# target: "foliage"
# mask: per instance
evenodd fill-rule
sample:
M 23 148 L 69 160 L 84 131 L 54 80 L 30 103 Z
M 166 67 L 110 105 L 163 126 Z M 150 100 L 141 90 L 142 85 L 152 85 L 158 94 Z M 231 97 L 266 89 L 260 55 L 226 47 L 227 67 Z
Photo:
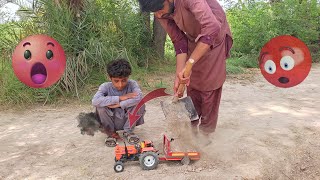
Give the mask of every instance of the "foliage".
M 227 11 L 228 20 L 231 26 L 234 39 L 233 55 L 239 54 L 258 54 L 263 45 L 266 43 L 272 38 L 276 36 L 285 34 L 297 37 L 303 41 L 308 45 L 316 43 L 320 36 L 319 32 L 320 26 L 319 18 L 320 14 L 320 7 L 316 0 L 282 0 L 284 1 L 262 2 L 249 1 L 245 3 L 241 2 L 241 1 L 228 10 Z
M 243 73 L 245 68 L 258 68 L 258 64 L 257 57 L 256 55 L 243 55 L 240 57 L 235 57 L 228 59 L 227 60 L 227 74 L 236 74 Z
M 57 40 L 63 46 L 67 59 L 67 65 L 64 75 L 56 85 L 41 91 L 44 91 L 47 97 L 42 99 L 50 99 L 49 97 L 58 95 L 79 97 L 81 93 L 79 88 L 91 82 L 91 73 L 98 72 L 100 76 L 105 77 L 105 65 L 110 61 L 117 58 L 124 58 L 128 59 L 135 70 L 148 66 L 148 63 L 154 58 L 150 44 L 148 43 L 151 36 L 147 31 L 139 12 L 134 8 L 138 7 L 129 0 L 116 1 L 112 0 L 87 0 L 77 1 L 78 5 L 68 4 L 70 1 L 50 1 L 40 0 L 35 2 L 34 9 L 28 9 L 22 8 L 19 13 L 24 15 L 23 21 L 8 23 L 0 26 L 1 33 L 0 38 L 0 49 L 2 53 L 0 56 L 0 62 L 4 62 L 9 60 L 16 45 L 24 38 L 30 35 L 37 34 L 46 34 Z M 0 84 L 2 88 L 9 84 L 16 85 L 21 83 L 13 76 L 7 79 L 3 78 L 8 70 L 10 63 L 6 62 L 6 66 L 0 71 L 2 80 Z M 28 96 L 31 102 L 38 98 L 39 94 L 37 89 L 31 89 L 21 84 L 16 93 L 22 94 L 26 91 L 31 92 Z M 9 91 L 1 90 L 3 96 L 12 97 Z

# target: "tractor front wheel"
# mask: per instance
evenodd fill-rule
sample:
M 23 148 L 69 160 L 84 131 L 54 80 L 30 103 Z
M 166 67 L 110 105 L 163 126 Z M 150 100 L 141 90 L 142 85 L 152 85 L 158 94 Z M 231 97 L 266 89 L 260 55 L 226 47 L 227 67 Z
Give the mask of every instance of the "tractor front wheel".
M 114 166 L 115 173 L 116 171 L 118 173 L 123 171 L 124 170 L 124 166 L 123 162 L 119 161 L 117 161 Z
M 154 153 L 156 152 L 145 152 L 140 155 L 139 161 L 142 168 L 142 169 L 147 170 L 151 170 L 156 168 L 159 162 L 158 154 Z

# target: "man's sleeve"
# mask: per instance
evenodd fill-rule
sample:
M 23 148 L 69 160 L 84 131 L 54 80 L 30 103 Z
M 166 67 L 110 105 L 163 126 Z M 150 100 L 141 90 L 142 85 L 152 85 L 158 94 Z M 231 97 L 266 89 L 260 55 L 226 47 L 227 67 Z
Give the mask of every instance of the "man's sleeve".
M 185 0 L 184 3 L 185 1 L 186 8 L 190 10 L 194 15 L 197 21 L 200 23 L 201 27 L 201 31 L 195 41 L 197 42 L 200 41 L 211 46 L 212 44 L 213 46 L 214 42 L 218 35 L 221 29 L 221 24 L 217 19 L 213 13 L 212 10 L 205 0 Z
M 175 49 L 176 54 L 187 53 L 188 51 L 188 41 L 186 36 L 184 32 L 179 29 L 179 28 L 174 21 L 175 20 L 169 19 L 157 19 L 168 34 L 172 41 Z
M 96 107 L 105 107 L 111 105 L 120 103 L 119 102 L 119 96 L 113 96 L 108 94 L 109 85 L 106 83 L 105 83 L 101 85 L 100 86 L 98 90 L 94 96 L 92 100 L 92 105 Z
M 129 107 L 137 105 L 139 102 L 143 97 L 142 91 L 141 90 L 139 86 L 136 81 L 131 81 L 130 86 L 132 86 L 132 90 L 133 94 L 135 91 L 137 94 L 138 95 L 134 98 L 128 99 L 120 102 L 120 105 L 122 109 L 125 109 Z

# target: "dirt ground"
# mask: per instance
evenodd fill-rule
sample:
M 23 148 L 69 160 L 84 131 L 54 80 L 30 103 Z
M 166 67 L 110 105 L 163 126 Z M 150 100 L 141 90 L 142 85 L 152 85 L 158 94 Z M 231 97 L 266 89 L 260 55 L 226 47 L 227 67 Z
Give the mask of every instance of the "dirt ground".
M 104 146 L 105 134 L 98 133 L 94 136 L 81 135 L 75 117 L 81 112 L 89 112 L 94 109 L 88 104 L 74 105 L 66 105 L 59 107 L 45 106 L 31 107 L 23 111 L 9 110 L 0 111 L 0 179 L 157 179 L 274 179 L 320 179 L 320 119 L 320 65 L 314 65 L 307 79 L 296 87 L 287 89 L 277 88 L 270 84 L 263 78 L 258 69 L 251 70 L 247 74 L 230 76 L 229 75 L 223 89 L 218 125 L 216 132 L 210 136 L 211 144 L 205 144 L 199 139 L 199 143 L 195 148 L 202 153 L 201 159 L 188 165 L 182 165 L 178 162 L 161 162 L 157 169 L 148 171 L 142 170 L 137 162 L 127 162 L 123 173 L 115 173 L 113 169 L 114 163 L 114 149 Z M 144 125 L 136 128 L 136 133 L 143 139 L 152 139 L 159 150 L 163 134 L 170 128 L 159 103 L 161 98 L 148 102 Z M 177 143 L 187 143 L 178 138 L 173 142 L 172 147 Z M 176 126 L 177 129 L 184 126 Z

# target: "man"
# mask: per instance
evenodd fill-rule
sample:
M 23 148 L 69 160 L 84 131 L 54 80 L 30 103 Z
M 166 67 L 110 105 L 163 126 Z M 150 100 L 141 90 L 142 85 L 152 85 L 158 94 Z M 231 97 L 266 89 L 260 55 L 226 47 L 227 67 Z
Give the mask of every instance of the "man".
M 217 124 L 218 114 L 222 90 L 222 86 L 226 78 L 226 60 L 230 54 L 229 54 L 232 44 L 232 38 L 229 26 L 224 12 L 222 8 L 216 0 L 139 0 L 142 11 L 153 12 L 155 16 L 169 35 L 174 45 L 176 53 L 176 78 L 174 84 L 174 90 L 176 94 L 179 83 L 190 83 L 187 89 L 187 93 L 192 99 L 196 109 L 200 117 L 200 122 L 199 128 L 206 134 L 214 132 Z M 195 63 L 192 69 L 192 73 L 190 77 L 183 77 L 186 60 L 193 59 Z M 192 125 L 198 125 L 199 121 L 193 121 Z

